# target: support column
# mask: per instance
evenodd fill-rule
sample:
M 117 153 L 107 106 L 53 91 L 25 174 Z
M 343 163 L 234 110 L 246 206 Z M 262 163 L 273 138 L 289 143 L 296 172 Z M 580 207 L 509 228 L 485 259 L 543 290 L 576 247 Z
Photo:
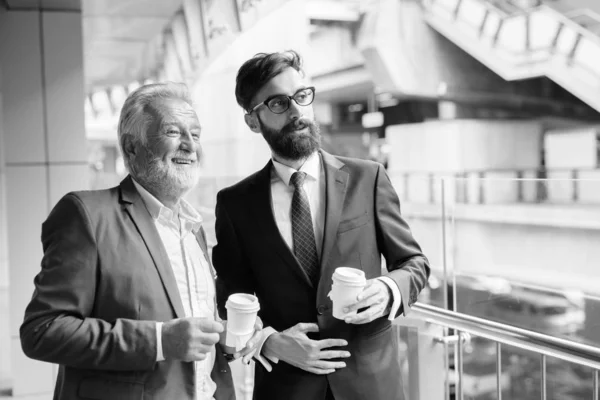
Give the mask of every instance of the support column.
M 2 75 L 0 119 L 2 123 L 4 160 L 1 164 L 0 177 L 4 177 L 4 186 L 0 185 L 0 199 L 4 196 L 6 203 L 0 203 L 0 219 L 3 211 L 7 217 L 4 225 L 8 244 L 8 288 L 10 351 L 13 396 L 17 398 L 32 395 L 52 393 L 57 366 L 28 359 L 22 352 L 19 337 L 19 330 L 25 308 L 33 292 L 33 278 L 39 272 L 42 249 L 40 239 L 41 225 L 56 202 L 68 191 L 89 188 L 89 179 L 84 118 L 84 96 L 82 22 L 81 11 L 0 11 L 0 70 Z M 2 261 L 0 256 L 0 277 Z
M 6 200 L 5 177 L 5 147 L 3 138 L 4 134 L 3 128 L 2 101 L 2 71 L 0 66 L 0 396 L 9 391 L 12 385 L 12 378 L 10 356 L 10 337 L 8 319 L 9 312 L 8 299 L 9 284 L 8 267 L 8 248 L 6 230 Z

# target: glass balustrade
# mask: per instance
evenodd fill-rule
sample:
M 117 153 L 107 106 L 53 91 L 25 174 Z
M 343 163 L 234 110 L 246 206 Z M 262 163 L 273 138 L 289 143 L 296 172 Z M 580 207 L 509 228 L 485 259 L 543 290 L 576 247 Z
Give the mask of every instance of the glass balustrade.
M 444 391 L 446 397 L 469 399 L 494 399 L 500 396 L 507 399 L 595 399 L 598 394 L 597 372 L 600 348 L 600 318 L 599 273 L 595 267 L 600 253 L 597 244 L 600 239 L 600 179 L 598 170 L 554 171 L 484 171 L 461 173 L 455 176 L 441 177 L 431 174 L 395 174 L 392 180 L 401 198 L 403 213 L 433 267 L 428 287 L 421 294 L 418 302 L 454 313 L 458 324 L 454 325 L 435 313 L 423 314 L 418 310 L 406 320 L 399 318 L 396 322 L 403 349 L 411 349 L 408 378 L 426 374 L 428 385 L 416 379 L 407 379 L 414 399 L 432 399 L 442 391 L 431 384 L 434 371 L 447 367 Z M 527 342 L 532 334 L 581 346 L 577 358 L 553 350 L 544 354 L 553 344 L 542 340 L 534 346 Z M 476 328 L 486 323 L 497 324 L 491 336 L 486 330 L 460 329 L 463 318 L 482 321 Z M 512 342 L 513 329 L 522 330 L 524 342 Z M 524 178 L 541 175 L 553 177 L 548 179 Z M 459 332 L 463 337 L 469 333 L 468 340 L 458 340 Z M 586 179 L 572 179 L 572 176 L 586 176 Z

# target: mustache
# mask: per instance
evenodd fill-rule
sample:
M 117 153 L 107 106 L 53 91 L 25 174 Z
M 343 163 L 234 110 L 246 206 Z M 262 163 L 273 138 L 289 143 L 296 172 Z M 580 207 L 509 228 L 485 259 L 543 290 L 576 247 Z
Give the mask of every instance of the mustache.
M 308 119 L 304 118 L 301 118 L 296 120 L 292 121 L 284 126 L 281 131 L 284 133 L 288 133 L 293 131 L 296 130 L 302 129 L 308 126 L 309 127 L 313 125 L 312 121 Z

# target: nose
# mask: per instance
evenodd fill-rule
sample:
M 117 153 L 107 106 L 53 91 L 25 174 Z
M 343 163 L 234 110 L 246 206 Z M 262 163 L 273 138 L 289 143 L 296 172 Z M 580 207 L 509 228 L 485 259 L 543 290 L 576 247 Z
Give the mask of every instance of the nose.
M 184 150 L 187 150 L 191 152 L 195 151 L 196 142 L 195 142 L 191 132 L 187 131 L 183 131 L 181 135 L 180 142 L 180 148 Z
M 303 115 L 302 108 L 303 106 L 298 105 L 294 100 L 290 99 L 290 105 L 288 111 L 290 117 L 294 120 L 301 118 Z

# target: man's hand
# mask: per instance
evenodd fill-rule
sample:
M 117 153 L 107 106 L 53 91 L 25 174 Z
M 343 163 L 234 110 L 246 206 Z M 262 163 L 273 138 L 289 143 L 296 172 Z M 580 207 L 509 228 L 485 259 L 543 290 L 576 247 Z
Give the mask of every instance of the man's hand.
M 227 320 L 222 321 L 224 329 L 220 336 L 220 342 L 224 349 L 228 353 L 233 353 L 233 359 L 237 359 L 244 356 L 243 361 L 246 365 L 251 360 L 255 353 L 262 337 L 263 322 L 257 315 L 254 327 L 254 332 L 251 338 L 247 342 L 244 348 L 237 352 L 233 352 L 236 350 L 225 345 L 226 341 L 227 329 Z
M 372 279 L 367 281 L 364 289 L 357 297 L 357 302 L 343 309 L 345 313 L 354 311 L 360 309 L 365 308 L 367 309 L 352 316 L 345 317 L 345 322 L 353 324 L 364 324 L 372 321 L 380 317 L 388 315 L 391 309 L 392 295 L 390 288 L 383 282 L 377 279 Z
M 289 364 L 309 372 L 320 375 L 333 373 L 337 369 L 344 368 L 346 364 L 340 361 L 328 361 L 329 359 L 350 357 L 350 352 L 342 350 L 325 350 L 329 348 L 336 347 L 347 346 L 348 343 L 342 339 L 335 339 L 313 340 L 307 337 L 307 332 L 319 332 L 318 324 L 313 323 L 300 323 L 280 333 L 275 333 L 270 336 L 265 343 L 263 349 L 263 354 L 268 357 L 275 357 Z
M 254 332 L 253 336 L 249 339 L 244 348 L 240 350 L 239 355 L 244 358 L 241 360 L 246 364 L 248 364 L 256 352 L 258 346 L 262 338 L 262 334 L 263 324 L 261 319 L 257 316 L 254 328 Z
M 222 324 L 214 320 L 203 318 L 195 318 L 185 318 L 175 319 L 164 323 L 162 327 L 162 342 L 163 352 L 165 359 L 172 359 L 184 361 L 197 361 L 204 360 L 215 344 L 219 342 L 220 334 L 224 330 Z

